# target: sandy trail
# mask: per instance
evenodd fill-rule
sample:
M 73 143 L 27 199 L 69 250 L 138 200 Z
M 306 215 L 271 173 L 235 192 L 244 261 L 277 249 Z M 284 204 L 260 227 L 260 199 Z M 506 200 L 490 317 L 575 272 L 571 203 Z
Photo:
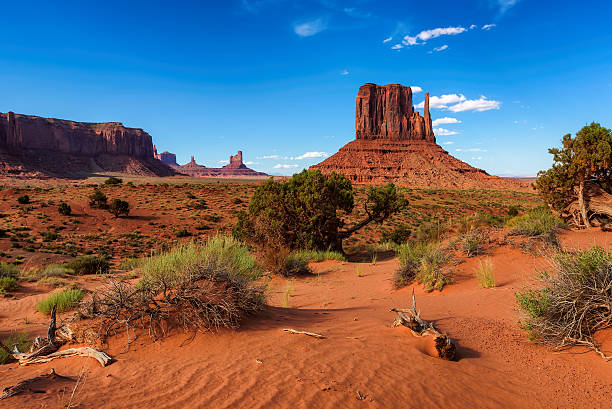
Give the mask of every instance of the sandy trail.
M 421 408 L 425 407 L 468 408 L 476 407 L 499 408 L 605 408 L 612 398 L 612 366 L 593 353 L 558 354 L 529 342 L 517 327 L 514 294 L 546 262 L 508 247 L 494 248 L 488 255 L 494 264 L 498 288 L 481 290 L 473 276 L 474 268 L 482 257 L 469 259 L 456 266 L 455 283 L 438 292 L 426 294 L 419 286 L 414 286 L 418 305 L 424 319 L 433 321 L 438 328 L 449 333 L 458 343 L 458 362 L 449 362 L 428 356 L 426 342 L 411 335 L 406 328 L 389 328 L 394 317 L 390 307 L 409 307 L 413 285 L 397 291 L 392 289 L 391 278 L 398 264 L 397 259 L 380 261 L 376 264 L 327 262 L 313 264 L 318 276 L 288 280 L 277 278 L 272 281 L 268 307 L 260 316 L 249 319 L 239 330 L 190 336 L 178 334 L 152 344 L 144 336 L 127 351 L 124 337 L 113 339 L 108 353 L 118 361 L 103 369 L 93 360 L 72 358 L 29 367 L 19 367 L 15 364 L 0 366 L 1 387 L 54 369 L 59 373 L 76 377 L 84 366 L 87 375 L 73 398 L 74 407 L 89 408 L 166 408 L 189 407 L 218 408 L 290 408 Z M 59 382 L 38 387 L 38 392 L 3 400 L 4 407 L 65 407 L 75 383 Z M 592 244 L 593 235 L 571 232 L 562 239 L 580 246 Z M 283 327 L 325 334 L 325 340 L 282 332 Z M 612 234 L 596 235 L 596 242 L 607 247 L 612 243 Z M 287 309 L 282 306 L 286 289 L 292 292 Z M 6 323 L 4 314 L 0 326 Z

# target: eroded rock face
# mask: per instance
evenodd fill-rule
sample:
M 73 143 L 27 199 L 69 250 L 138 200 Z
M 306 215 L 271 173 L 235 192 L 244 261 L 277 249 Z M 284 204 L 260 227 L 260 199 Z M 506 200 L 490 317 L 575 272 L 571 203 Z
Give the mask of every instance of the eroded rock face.
M 429 94 L 425 94 L 425 105 L 423 118 L 412 106 L 412 93 L 411 88 L 396 84 L 392 84 L 381 86 L 369 83 L 360 87 L 356 102 L 356 139 L 370 140 L 375 139 L 384 139 L 400 141 L 405 140 L 420 140 L 435 142 L 429 110 Z
M 179 166 L 175 169 L 179 172 L 186 175 L 200 177 L 264 177 L 268 176 L 267 174 L 250 169 L 243 163 L 242 158 L 243 158 L 242 151 L 238 151 L 237 155 L 230 155 L 230 163 L 220 168 L 209 168 L 203 165 L 197 164 L 193 156 L 191 156 L 191 161 L 185 165 Z
M 163 163 L 170 166 L 178 166 L 177 162 L 176 161 L 176 155 L 172 153 L 166 151 L 155 155 L 155 157 Z
M 170 175 L 174 172 L 167 166 L 156 160 L 151 135 L 141 129 L 124 127 L 120 122 L 88 123 L 9 113 L 0 113 L 0 149 L 6 169 L 25 169 L 34 174 L 70 177 L 94 171 L 108 170 L 149 175 Z
M 247 167 L 243 164 L 242 157 L 243 159 L 242 151 L 237 151 L 239 152 L 235 155 L 230 155 L 230 162 L 229 164 L 224 166 L 223 168 L 226 169 L 243 169 Z

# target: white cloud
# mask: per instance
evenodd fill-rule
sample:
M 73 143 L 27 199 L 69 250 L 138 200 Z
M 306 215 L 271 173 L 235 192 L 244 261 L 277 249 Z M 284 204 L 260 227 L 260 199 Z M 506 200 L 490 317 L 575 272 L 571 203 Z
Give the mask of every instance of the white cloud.
M 393 45 L 391 48 L 391 49 L 396 50 L 402 49 L 403 47 L 403 45 L 401 44 L 395 44 L 397 45 Z
M 307 37 L 315 35 L 324 30 L 328 27 L 326 21 L 322 18 L 317 18 L 317 19 L 297 24 L 294 24 L 294 32 L 299 36 L 303 37 Z
M 434 134 L 440 136 L 448 136 L 457 134 L 459 132 L 453 131 L 452 131 L 442 128 L 433 128 Z
M 422 92 L 422 88 L 418 86 L 410 86 L 411 89 L 413 94 Z
M 403 44 L 408 46 L 424 43 L 431 39 L 439 37 L 445 35 L 456 35 L 464 32 L 467 30 L 463 27 L 460 26 L 456 27 L 438 28 L 427 30 L 422 31 L 415 36 L 406 35 L 402 41 Z
M 329 154 L 325 152 L 318 152 L 315 151 L 311 152 L 307 152 L 299 156 L 289 158 L 292 160 L 299 160 L 317 158 L 323 158 L 329 156 Z
M 258 159 L 278 159 L 280 158 L 279 155 L 275 155 L 275 154 L 273 155 L 266 155 L 259 157 L 256 158 Z
M 471 30 L 476 28 L 477 26 L 475 24 L 471 24 L 473 25 L 470 25 L 469 29 Z
M 487 150 L 485 149 L 478 148 L 474 148 L 462 149 L 459 148 L 455 150 L 458 152 L 487 152 Z
M 299 166 L 296 164 L 277 164 L 272 168 L 277 169 L 285 169 L 296 168 Z
M 448 49 L 448 45 L 442 45 L 444 46 L 434 48 L 433 51 L 436 52 L 444 51 L 444 50 Z
M 430 108 L 436 108 L 441 109 L 448 108 L 449 105 L 461 102 L 466 101 L 466 97 L 462 94 L 456 95 L 458 94 L 447 94 L 439 96 L 431 96 L 429 102 Z M 424 108 L 424 101 L 417 105 L 416 104 L 416 108 Z
M 243 163 L 246 165 L 259 165 L 259 163 L 257 162 L 251 161 L 247 161 Z
M 349 75 L 349 71 L 345 69 L 346 70 L 344 70 L 339 74 L 344 76 L 346 75 Z
M 383 43 L 387 43 L 391 41 L 392 41 L 393 37 L 389 37 L 385 39 L 384 38 Z
M 508 9 L 517 4 L 520 0 L 493 0 L 493 1 L 499 8 L 500 13 L 505 13 Z
M 455 118 L 449 117 L 442 117 L 444 118 L 439 118 L 434 120 L 432 123 L 433 126 L 436 126 L 442 124 L 453 124 L 462 123 L 461 121 Z
M 445 141 L 447 142 L 443 142 L 442 145 L 451 145 L 455 143 L 451 141 Z
M 485 24 L 487 25 L 483 25 L 482 28 L 484 30 L 490 30 L 492 28 L 496 27 L 496 24 Z
M 218 163 L 221 164 L 227 164 L 230 162 L 227 160 L 219 160 Z
M 485 96 L 481 96 L 478 100 L 465 100 L 455 105 L 449 107 L 448 109 L 453 112 L 475 111 L 480 112 L 495 109 L 500 109 L 501 102 L 493 100 L 488 100 Z

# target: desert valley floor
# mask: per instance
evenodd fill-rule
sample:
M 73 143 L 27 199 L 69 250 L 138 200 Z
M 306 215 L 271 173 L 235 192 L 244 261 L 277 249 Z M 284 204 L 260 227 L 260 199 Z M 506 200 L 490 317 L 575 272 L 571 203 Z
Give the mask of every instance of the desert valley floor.
M 475 257 L 455 256 L 453 282 L 442 290 L 427 293 L 416 283 L 396 291 L 391 281 L 399 262 L 392 252 L 376 248 L 380 227 L 360 233 L 348 249 L 348 261 L 329 260 L 311 263 L 313 275 L 293 278 L 271 277 L 268 285 L 267 306 L 261 314 L 250 317 L 236 330 L 221 330 L 217 333 L 195 334 L 171 330 L 164 339 L 152 343 L 145 333 L 130 334 L 130 344 L 123 332 L 109 339 L 106 352 L 116 361 L 104 368 L 91 358 L 70 358 L 24 367 L 14 363 L 0 365 L 1 388 L 53 370 L 72 379 L 34 385 L 31 392 L 3 400 L 3 407 L 65 407 L 70 400 L 72 408 L 193 407 L 286 407 L 305 408 L 378 407 L 382 408 L 433 407 L 565 408 L 606 407 L 612 398 L 612 375 L 610 365 L 593 352 L 576 348 L 558 353 L 529 341 L 517 325 L 518 315 L 514 294 L 548 266 L 548 259 L 527 253 L 507 241 L 503 229 L 491 229 L 485 254 Z M 106 214 L 87 208 L 85 199 L 93 188 L 86 183 L 49 188 L 42 186 L 6 186 L 0 204 L 4 227 L 15 240 L 1 239 L 3 259 L 32 265 L 55 262 L 104 247 L 115 256 L 112 276 L 133 280 L 138 278 L 119 266 L 124 258 L 146 255 L 179 241 L 230 231 L 235 210 L 247 205 L 255 184 L 212 181 L 213 183 L 177 185 L 168 196 L 160 184 L 102 188 L 110 195 L 125 195 L 134 205 L 133 216 L 118 222 Z M 530 193 L 406 189 L 413 214 L 400 214 L 391 223 L 436 215 L 443 221 L 478 211 L 503 214 L 508 206 L 518 203 L 524 210 L 539 205 L 536 197 Z M 0 298 L 0 339 L 24 330 L 32 337 L 46 333 L 48 317 L 35 311 L 37 302 L 65 285 L 74 284 L 88 291 L 103 287 L 109 278 L 102 276 L 66 277 L 55 283 L 26 282 L 10 297 Z M 410 307 L 413 289 L 423 318 L 450 335 L 458 343 L 457 361 L 445 361 L 432 356 L 432 347 L 426 339 L 414 337 L 406 327 L 390 328 L 395 315 L 389 309 Z M 580 231 L 563 230 L 560 236 L 564 249 L 586 249 L 594 245 L 612 247 L 612 233 L 593 229 Z M 473 270 L 485 257 L 494 264 L 496 288 L 480 289 Z M 50 202 L 64 198 L 75 210 L 73 218 L 60 218 Z M 29 210 L 15 204 L 15 198 L 26 192 L 34 199 Z M 62 224 L 53 247 L 40 234 Z M 325 340 L 282 331 L 287 328 L 324 334 Z M 605 349 L 612 349 L 612 331 L 597 334 Z M 192 236 L 178 239 L 174 232 L 184 227 Z M 169 226 L 168 211 L 181 225 Z M 206 209 L 194 209 L 202 198 L 207 202 Z M 203 222 L 215 227 L 197 230 Z M 132 250 L 144 246 L 144 254 Z M 17 235 L 28 231 L 28 238 Z

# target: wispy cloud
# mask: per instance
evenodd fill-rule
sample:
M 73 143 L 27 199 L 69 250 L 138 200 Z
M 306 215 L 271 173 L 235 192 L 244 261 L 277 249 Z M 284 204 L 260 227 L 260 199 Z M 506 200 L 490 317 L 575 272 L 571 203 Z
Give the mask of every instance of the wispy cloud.
M 443 124 L 454 124 L 461 123 L 463 122 L 455 118 L 449 117 L 443 117 L 441 118 L 435 119 L 432 123 L 433 126 L 435 126 Z
M 296 164 L 277 164 L 272 167 L 275 169 L 287 169 L 296 168 L 299 166 Z
M 346 70 L 341 71 L 340 75 L 344 75 L 342 76 L 348 75 L 350 74 L 348 70 L 344 69 Z
M 471 24 L 473 25 L 470 25 L 469 29 L 471 30 L 476 28 L 477 26 L 475 24 Z
M 456 151 L 459 152 L 487 152 L 487 150 L 485 149 L 477 148 L 473 148 L 463 149 L 457 148 Z
M 443 144 L 441 145 L 451 145 L 455 143 L 451 141 L 446 141 L 441 143 Z
M 266 155 L 259 157 L 255 158 L 260 160 L 265 159 L 280 159 L 280 156 L 275 154 L 271 155 Z
M 343 10 L 345 14 L 346 14 L 351 17 L 355 18 L 366 19 L 372 17 L 371 13 L 360 10 L 354 7 L 345 7 Z
M 458 103 L 466 100 L 465 96 L 461 94 L 446 94 L 439 96 L 431 96 L 429 102 L 430 108 L 444 109 L 448 108 L 449 105 Z M 424 108 L 424 101 L 415 106 L 417 108 Z
M 298 36 L 303 37 L 307 37 L 315 35 L 327 29 L 327 23 L 325 19 L 321 17 L 316 19 L 299 23 L 294 23 L 294 31 Z
M 438 52 L 443 51 L 447 49 L 448 49 L 448 45 L 442 45 L 444 46 L 436 47 L 431 51 L 435 52 Z
M 259 163 L 257 162 L 251 161 L 247 161 L 245 162 L 244 163 L 244 164 L 249 166 L 254 165 L 259 165 Z
M 440 136 L 448 136 L 457 134 L 459 132 L 453 131 L 451 131 L 444 128 L 433 128 L 434 134 Z
M 485 24 L 487 25 L 483 25 L 482 28 L 484 30 L 490 30 L 492 28 L 496 27 L 496 24 Z
M 457 35 L 462 33 L 466 31 L 465 27 L 459 26 L 455 27 L 438 28 L 427 30 L 422 31 L 415 36 L 408 35 L 403 38 L 402 43 L 407 46 L 410 46 L 418 44 L 422 44 L 426 42 L 431 39 L 439 37 L 445 35 Z
M 498 7 L 500 13 L 502 14 L 512 7 L 517 4 L 520 0 L 491 0 L 494 6 Z
M 326 152 L 318 152 L 315 151 L 311 152 L 307 152 L 303 154 L 296 157 L 292 157 L 289 159 L 294 160 L 312 159 L 315 158 L 323 158 L 328 156 L 330 155 Z
M 493 100 L 488 100 L 485 96 L 481 96 L 478 100 L 465 100 L 455 105 L 449 107 L 448 109 L 453 112 L 475 111 L 480 112 L 496 109 L 497 111 L 501 106 L 501 102 Z
M 389 37 L 387 38 L 382 41 L 384 43 L 382 44 L 387 43 L 391 41 L 392 41 L 393 37 Z
M 218 163 L 224 165 L 224 164 L 228 164 L 230 162 L 227 160 L 219 160 Z
M 410 86 L 411 89 L 413 94 L 422 92 L 422 88 L 418 86 Z
M 391 49 L 395 50 L 399 50 L 403 48 L 403 45 L 401 44 L 396 44 L 392 46 Z

